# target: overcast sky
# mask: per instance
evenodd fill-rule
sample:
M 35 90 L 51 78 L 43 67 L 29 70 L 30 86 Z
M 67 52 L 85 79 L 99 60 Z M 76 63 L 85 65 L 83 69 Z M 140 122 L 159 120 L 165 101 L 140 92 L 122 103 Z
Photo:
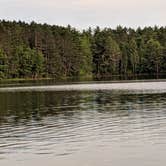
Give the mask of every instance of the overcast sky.
M 161 26 L 166 26 L 166 0 L 0 0 L 0 19 L 15 20 L 20 20 L 24 21 L 29 22 L 33 20 L 40 23 L 44 23 L 60 25 L 67 25 L 69 24 L 75 27 L 80 28 L 86 28 L 90 26 L 92 27 L 96 26 L 105 27 L 110 27 L 114 28 L 118 25 L 137 28 L 135 27 L 142 26 L 152 26 L 157 25 Z

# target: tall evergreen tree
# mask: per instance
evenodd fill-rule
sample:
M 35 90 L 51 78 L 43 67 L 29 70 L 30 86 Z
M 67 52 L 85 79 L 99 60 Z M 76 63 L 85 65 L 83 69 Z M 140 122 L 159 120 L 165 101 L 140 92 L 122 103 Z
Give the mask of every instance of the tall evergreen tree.
M 0 49 L 0 79 L 7 78 L 8 74 L 8 70 L 9 66 L 8 65 L 8 61 L 7 57 L 4 52 Z
M 162 47 L 159 42 L 153 39 L 151 39 L 147 42 L 146 47 L 146 54 L 147 64 L 147 68 L 148 72 L 152 73 L 156 73 L 158 75 L 160 71 L 162 62 Z
M 139 62 L 139 58 L 137 44 L 135 40 L 133 39 L 132 38 L 129 42 L 128 47 L 128 54 L 129 58 L 127 59 L 129 59 L 129 63 L 131 67 L 132 72 L 134 75 L 137 71 L 138 64 Z
M 80 71 L 80 75 L 85 76 L 87 75 L 88 76 L 92 75 L 92 53 L 91 48 L 90 37 L 89 39 L 88 35 L 84 34 L 81 37 L 81 45 L 82 59 Z
M 114 75 L 119 74 L 120 66 L 121 55 L 121 51 L 119 47 L 119 46 L 115 40 L 113 40 L 111 36 L 109 36 L 106 38 L 105 47 L 104 57 L 106 66 L 105 66 L 108 70 L 107 72 L 112 75 Z

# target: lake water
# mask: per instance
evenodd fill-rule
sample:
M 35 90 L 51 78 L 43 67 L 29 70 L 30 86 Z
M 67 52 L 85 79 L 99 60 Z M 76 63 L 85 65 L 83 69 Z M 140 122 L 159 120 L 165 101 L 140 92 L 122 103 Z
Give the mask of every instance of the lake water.
M 112 83 L 108 82 L 79 84 L 47 85 L 48 86 L 32 84 L 1 85 L 0 92 L 0 165 L 5 166 L 34 166 L 38 165 L 43 166 L 113 166 L 165 166 L 166 160 L 165 153 L 166 155 L 166 81 L 151 82 L 146 82 Z

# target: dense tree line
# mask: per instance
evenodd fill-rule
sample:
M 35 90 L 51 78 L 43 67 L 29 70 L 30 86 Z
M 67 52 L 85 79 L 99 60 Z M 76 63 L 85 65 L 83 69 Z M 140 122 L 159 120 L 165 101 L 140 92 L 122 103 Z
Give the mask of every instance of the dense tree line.
M 24 22 L 6 21 L 2 20 L 0 23 L 0 78 L 32 78 L 49 77 L 53 78 L 86 76 L 101 77 L 116 75 L 127 75 L 150 74 L 166 73 L 166 27 L 149 27 L 133 29 L 119 26 L 115 29 L 108 28 L 102 29 L 98 27 L 92 30 L 90 27 L 88 30 L 79 31 L 69 26 L 65 27 L 43 24 L 38 24 L 34 22 L 28 24 Z

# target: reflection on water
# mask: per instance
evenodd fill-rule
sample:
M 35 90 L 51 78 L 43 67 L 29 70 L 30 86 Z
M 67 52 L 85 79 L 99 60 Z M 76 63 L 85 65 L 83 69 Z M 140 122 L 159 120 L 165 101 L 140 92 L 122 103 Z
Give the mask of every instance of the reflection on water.
M 88 165 L 93 166 L 110 166 L 111 164 L 119 166 L 124 165 L 164 165 L 165 161 L 166 143 L 166 93 L 154 93 L 150 94 L 142 93 L 123 93 L 120 89 L 119 91 L 109 90 L 103 90 L 99 91 L 49 91 L 35 92 L 31 91 L 23 92 L 0 92 L 0 164 L 5 165 L 34 165 L 38 164 L 43 165 L 59 165 L 84 166 Z
M 131 82 L 115 83 L 111 82 L 99 83 L 87 83 L 77 84 L 79 83 L 72 84 L 54 85 L 50 85 L 44 86 L 46 85 L 34 86 L 29 86 L 3 87 L 0 88 L 0 92 L 32 92 L 59 91 L 97 91 L 102 90 L 100 91 L 112 90 L 116 90 L 116 94 L 119 89 L 121 92 L 134 93 L 163 93 L 165 92 L 166 94 L 166 81 L 159 81 L 157 82 Z

